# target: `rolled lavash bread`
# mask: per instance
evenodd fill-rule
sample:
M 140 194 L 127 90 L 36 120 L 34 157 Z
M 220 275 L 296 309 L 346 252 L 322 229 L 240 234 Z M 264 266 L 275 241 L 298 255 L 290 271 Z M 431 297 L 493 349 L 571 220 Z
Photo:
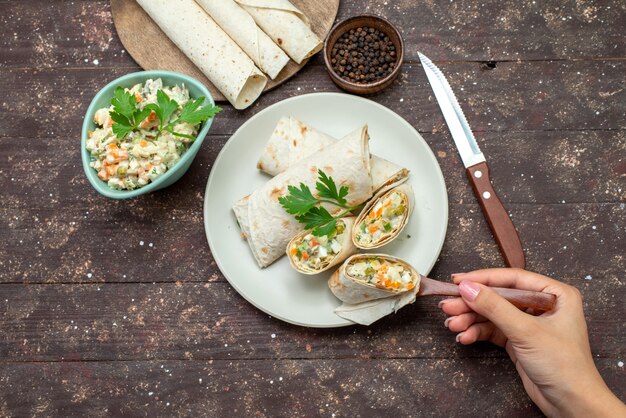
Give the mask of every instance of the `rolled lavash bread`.
M 287 0 L 235 0 L 252 16 L 260 28 L 290 56 L 298 65 L 322 49 L 323 42 L 310 28 L 308 18 L 297 8 Z
M 207 12 L 232 40 L 234 40 L 262 71 L 274 79 L 289 61 L 289 57 L 258 27 L 251 15 L 233 0 L 195 0 L 199 5 Z
M 291 116 L 284 116 L 278 122 L 257 164 L 258 169 L 274 176 L 282 172 L 299 161 L 321 151 L 330 145 L 336 143 L 336 139 L 318 130 Z M 392 184 L 398 184 L 409 177 L 409 170 L 372 154 L 371 159 L 371 171 L 373 187 L 375 192 Z
M 262 92 L 267 82 L 266 76 L 255 66 L 253 62 L 240 48 L 194 0 L 136 0 L 140 5 L 178 48 L 197 66 L 236 109 L 244 109 L 253 103 Z
M 357 249 L 352 242 L 351 233 L 356 217 L 345 217 L 337 220 L 338 227 L 341 224 L 342 233 L 337 233 L 333 239 L 341 246 L 340 250 L 335 254 L 324 256 L 320 255 L 319 248 L 321 244 L 320 242 L 317 250 L 313 250 L 311 254 L 307 254 L 307 258 L 303 259 L 298 253 L 298 247 L 305 237 L 312 233 L 310 230 L 303 231 L 295 236 L 288 244 L 286 252 L 292 267 L 297 271 L 304 274 L 313 275 L 323 272 L 341 263 L 351 255 L 355 253 Z M 310 261 L 316 260 L 320 260 L 319 266 L 311 265 Z M 321 238 L 316 237 L 318 241 Z
M 370 172 L 370 160 L 367 129 L 365 125 L 335 144 L 306 159 L 271 179 L 259 189 L 235 203 L 233 209 L 243 234 L 249 245 L 256 261 L 261 268 L 268 266 L 284 254 L 290 240 L 304 229 L 302 224 L 297 221 L 293 215 L 287 213 L 277 200 L 288 193 L 288 186 L 292 185 L 298 187 L 301 182 L 313 190 L 318 179 L 318 170 L 322 170 L 331 177 L 338 186 L 346 186 L 350 189 L 347 198 L 347 205 L 352 206 L 358 205 L 370 199 L 373 193 Z M 326 203 L 322 205 L 332 214 L 338 214 L 342 209 Z
M 381 254 L 357 254 L 348 258 L 336 272 L 331 277 L 328 282 L 328 285 L 333 294 L 343 302 L 349 304 L 358 304 L 386 298 L 395 297 L 408 292 L 416 293 L 420 282 L 420 275 L 412 266 L 405 261 L 389 255 Z M 379 264 L 398 265 L 402 267 L 410 276 L 410 281 L 401 288 L 396 288 L 380 283 L 371 283 L 367 277 L 358 277 L 351 273 L 351 267 L 356 266 L 360 263 L 374 263 L 379 261 Z M 378 280 L 375 273 L 373 280 Z
M 352 231 L 352 240 L 355 246 L 360 249 L 377 249 L 389 243 L 399 236 L 408 223 L 415 205 L 414 193 L 412 187 L 406 183 L 407 177 L 393 184 L 384 187 L 375 194 L 362 210 L 357 218 L 355 225 Z M 405 209 L 400 217 L 400 221 L 398 225 L 392 227 L 389 231 L 381 230 L 380 236 L 374 239 L 374 233 L 370 239 L 366 239 L 362 236 L 369 234 L 367 228 L 370 220 L 374 220 L 376 216 L 375 210 L 380 201 L 381 212 L 385 210 L 382 204 L 392 193 L 397 193 L 401 198 L 401 204 Z

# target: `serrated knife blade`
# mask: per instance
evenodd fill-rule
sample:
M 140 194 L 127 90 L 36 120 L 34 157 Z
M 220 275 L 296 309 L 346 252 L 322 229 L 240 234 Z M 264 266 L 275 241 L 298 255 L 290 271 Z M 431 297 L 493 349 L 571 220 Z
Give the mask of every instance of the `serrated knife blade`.
M 472 187 L 507 265 L 511 267 L 525 268 L 524 254 L 519 236 L 506 210 L 497 196 L 492 185 L 486 160 L 479 147 L 462 110 L 447 80 L 439 68 L 429 59 L 424 55 L 418 52 L 419 57 L 425 72 L 460 155 Z

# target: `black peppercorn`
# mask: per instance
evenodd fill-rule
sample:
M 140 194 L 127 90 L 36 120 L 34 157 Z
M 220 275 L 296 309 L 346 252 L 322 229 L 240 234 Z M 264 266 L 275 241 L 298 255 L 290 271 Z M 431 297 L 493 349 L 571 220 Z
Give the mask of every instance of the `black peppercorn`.
M 375 28 L 365 27 L 358 27 L 345 32 L 336 42 L 331 51 L 330 60 L 333 70 L 346 80 L 357 83 L 369 83 L 385 77 L 391 73 L 396 66 L 397 55 L 393 44 L 387 34 Z

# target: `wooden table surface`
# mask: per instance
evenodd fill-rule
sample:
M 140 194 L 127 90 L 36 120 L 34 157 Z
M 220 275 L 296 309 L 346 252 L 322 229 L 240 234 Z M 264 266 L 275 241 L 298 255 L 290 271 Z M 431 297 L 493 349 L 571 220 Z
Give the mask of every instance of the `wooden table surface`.
M 84 113 L 94 93 L 112 79 L 139 69 L 123 48 L 113 27 L 108 0 L 0 1 L 0 398 L 0 416 L 334 416 L 541 416 L 528 398 L 505 352 L 486 344 L 464 347 L 456 344 L 434 299 L 425 299 L 369 327 L 317 330 L 285 324 L 255 309 L 229 286 L 215 264 L 206 241 L 202 219 L 203 193 L 213 162 L 227 139 L 243 122 L 267 106 L 288 97 L 316 91 L 336 91 L 317 55 L 298 75 L 242 112 L 225 105 L 189 172 L 174 187 L 126 202 L 101 198 L 87 183 L 80 161 L 80 131 Z M 518 228 L 526 251 L 527 267 L 576 286 L 583 292 L 593 354 L 602 376 L 623 401 L 626 397 L 625 336 L 626 121 L 625 3 L 618 0 L 471 1 L 342 1 L 338 19 L 365 12 L 383 15 L 400 27 L 407 45 L 406 60 L 396 84 L 371 98 L 397 112 L 421 132 L 438 159 L 446 180 L 451 207 L 446 243 L 431 276 L 446 281 L 453 272 L 504 265 L 466 179 L 463 168 L 416 55 L 420 49 L 445 71 L 491 166 L 495 186 Z

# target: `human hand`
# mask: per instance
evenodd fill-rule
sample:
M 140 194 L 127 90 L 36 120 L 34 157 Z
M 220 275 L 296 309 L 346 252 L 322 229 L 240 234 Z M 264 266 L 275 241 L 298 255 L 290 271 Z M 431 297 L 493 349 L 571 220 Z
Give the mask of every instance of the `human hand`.
M 590 349 L 580 293 L 576 288 L 538 274 L 519 269 L 488 269 L 453 275 L 454 282 L 458 284 L 462 297 L 443 300 L 439 305 L 448 316 L 444 324 L 452 331 L 458 333 L 455 340 L 465 345 L 480 341 L 489 341 L 505 348 L 520 375 L 525 389 L 530 397 L 547 416 L 626 416 L 626 406 L 610 392 L 595 367 Z M 534 316 L 515 307 L 486 286 L 513 288 L 552 293 L 557 296 L 555 308 L 551 311 Z

